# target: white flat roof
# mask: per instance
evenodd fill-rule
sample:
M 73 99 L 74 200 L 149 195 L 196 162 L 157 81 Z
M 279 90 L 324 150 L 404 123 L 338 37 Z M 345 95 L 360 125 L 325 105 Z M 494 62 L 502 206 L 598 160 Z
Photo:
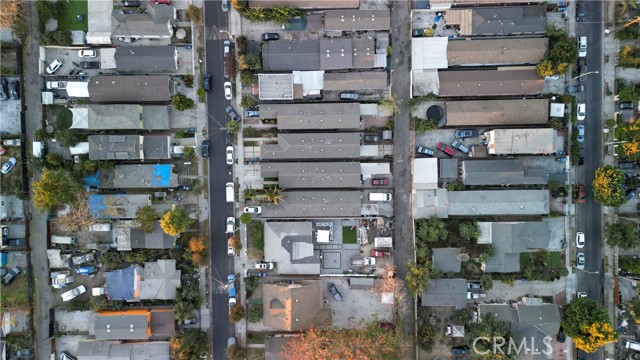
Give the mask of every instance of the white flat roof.
M 438 186 L 438 158 L 421 158 L 419 159 L 414 159 L 412 164 L 413 182 L 413 189 L 436 189 Z

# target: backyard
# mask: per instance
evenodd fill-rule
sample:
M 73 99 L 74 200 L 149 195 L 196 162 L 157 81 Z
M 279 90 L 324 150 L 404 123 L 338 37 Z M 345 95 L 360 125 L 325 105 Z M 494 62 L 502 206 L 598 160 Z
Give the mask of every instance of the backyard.
M 357 229 L 354 227 L 349 226 L 345 226 L 344 228 L 343 226 L 343 243 L 346 244 L 357 244 Z
M 58 26 L 56 30 L 63 31 L 79 30 L 88 31 L 88 17 L 87 0 L 68 0 L 66 1 L 59 1 L 56 3 L 58 7 L 58 14 L 57 18 Z
M 48 108 L 50 118 L 55 118 L 56 130 L 63 130 L 68 129 L 71 127 L 73 119 L 72 118 L 72 112 L 67 108 L 63 106 L 59 105 L 50 105 Z

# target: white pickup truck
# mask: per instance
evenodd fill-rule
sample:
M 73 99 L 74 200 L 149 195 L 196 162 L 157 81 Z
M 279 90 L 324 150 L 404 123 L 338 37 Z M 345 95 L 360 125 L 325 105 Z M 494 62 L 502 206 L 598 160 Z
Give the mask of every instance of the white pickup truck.
M 56 271 L 50 273 L 52 287 L 58 289 L 66 287 L 70 284 L 74 282 L 74 277 L 70 275 L 69 271 Z

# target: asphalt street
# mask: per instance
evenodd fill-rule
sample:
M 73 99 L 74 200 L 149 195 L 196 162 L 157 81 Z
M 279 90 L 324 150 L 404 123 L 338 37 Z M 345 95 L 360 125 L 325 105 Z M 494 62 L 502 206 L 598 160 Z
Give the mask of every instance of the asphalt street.
M 234 181 L 230 168 L 225 161 L 225 131 L 224 127 L 228 120 L 224 109 L 229 103 L 224 97 L 223 88 L 224 78 L 223 47 L 222 40 L 228 36 L 218 31 L 227 27 L 227 13 L 222 12 L 219 1 L 205 1 L 204 11 L 206 63 L 205 70 L 212 75 L 211 90 L 207 93 L 206 106 L 207 111 L 208 137 L 210 141 L 210 156 L 208 166 L 210 212 L 209 216 L 210 248 L 211 256 L 210 273 L 212 284 L 210 295 L 212 354 L 213 359 L 226 359 L 225 352 L 228 337 L 233 336 L 234 330 L 233 325 L 229 322 L 227 294 L 215 291 L 220 281 L 225 282 L 227 274 L 233 272 L 233 259 L 226 254 L 227 241 L 225 231 L 225 224 L 227 216 L 233 216 L 233 204 L 227 203 L 225 195 L 225 183 Z
M 586 202 L 578 207 L 576 213 L 576 231 L 581 231 L 585 233 L 587 242 L 584 250 L 586 257 L 586 265 L 584 271 L 577 270 L 577 290 L 586 292 L 589 298 L 601 304 L 603 300 L 604 282 L 603 259 L 603 225 L 602 206 L 594 201 L 591 186 L 594 179 L 596 169 L 601 166 L 603 158 L 603 127 L 604 123 L 602 103 L 603 97 L 603 49 L 602 45 L 603 37 L 603 3 L 599 1 L 586 1 L 586 21 L 576 23 L 576 37 L 587 36 L 588 40 L 587 51 L 587 70 L 600 72 L 587 75 L 583 82 L 586 90 L 578 95 L 578 102 L 586 102 L 587 116 L 584 122 L 585 128 L 584 157 L 584 166 L 578 166 L 576 172 L 577 182 L 585 184 L 587 191 L 587 197 Z M 581 354 L 587 359 L 602 359 L 602 349 L 592 354 Z

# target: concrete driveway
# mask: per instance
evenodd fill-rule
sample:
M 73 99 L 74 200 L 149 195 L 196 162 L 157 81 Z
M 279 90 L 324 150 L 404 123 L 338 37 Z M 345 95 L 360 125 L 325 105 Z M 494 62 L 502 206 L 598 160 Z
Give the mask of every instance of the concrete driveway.
M 385 321 L 392 321 L 393 317 L 393 306 L 390 304 L 381 304 L 381 294 L 374 293 L 373 290 L 355 290 L 350 288 L 347 278 L 323 278 L 323 296 L 327 301 L 331 308 L 332 312 L 333 325 L 342 328 L 349 328 L 358 325 L 360 321 L 369 322 L 376 320 Z M 328 283 L 334 283 L 344 300 L 338 303 L 328 289 Z

